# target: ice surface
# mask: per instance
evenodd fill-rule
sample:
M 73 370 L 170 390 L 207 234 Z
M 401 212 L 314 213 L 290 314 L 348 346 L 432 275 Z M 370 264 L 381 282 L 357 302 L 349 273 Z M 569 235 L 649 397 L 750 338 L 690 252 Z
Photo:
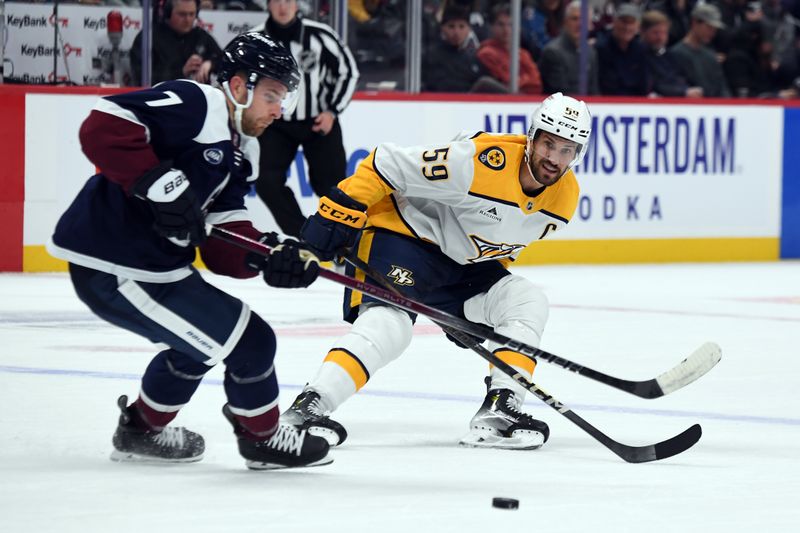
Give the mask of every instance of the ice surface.
M 643 401 L 542 362 L 533 379 L 608 435 L 628 444 L 642 445 L 666 439 L 698 421 L 704 427 L 703 439 L 685 454 L 653 464 L 627 464 L 537 399 L 529 397 L 525 408 L 551 425 L 552 439 L 540 450 L 523 452 L 463 449 L 456 445 L 483 396 L 484 363 L 476 354 L 454 347 L 428 320 L 420 320 L 407 354 L 378 374 L 335 414 L 351 434 L 329 467 L 256 473 L 245 469 L 220 409 L 224 401 L 220 368 L 213 369 L 176 422 L 204 434 L 208 448 L 203 462 L 190 465 L 150 466 L 109 462 L 118 394 L 136 395 L 139 377 L 156 350 L 147 341 L 99 321 L 75 297 L 66 275 L 0 274 L 0 532 L 327 532 L 713 532 L 791 532 L 800 525 L 800 262 L 762 264 L 526 267 L 514 269 L 542 286 L 553 305 L 542 348 L 602 371 L 629 379 L 647 379 L 669 369 L 708 339 L 722 345 L 723 361 L 702 379 L 664 398 Z M 278 335 L 277 368 L 285 407 L 316 370 L 329 345 L 347 329 L 339 319 L 341 289 L 323 279 L 307 290 L 276 290 L 255 280 L 239 281 L 208 275 L 214 283 L 243 299 L 273 325 Z M 494 495 L 520 499 L 519 511 L 492 509 Z

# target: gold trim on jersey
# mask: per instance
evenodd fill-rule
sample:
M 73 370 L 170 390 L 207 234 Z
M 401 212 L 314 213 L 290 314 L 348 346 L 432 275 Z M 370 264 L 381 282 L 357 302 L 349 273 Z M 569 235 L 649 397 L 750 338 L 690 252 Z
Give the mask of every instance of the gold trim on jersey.
M 369 379 L 369 374 L 366 368 L 360 360 L 352 353 L 340 348 L 331 349 L 323 361 L 333 363 L 341 367 L 350 377 L 354 382 L 356 391 L 363 387 Z
M 362 231 L 357 251 L 357 257 L 365 263 L 369 264 L 369 258 L 374 237 L 374 232 L 368 231 Z M 363 293 L 355 290 L 351 290 L 350 297 L 350 307 L 353 308 L 358 306 L 362 303 L 363 297 Z M 366 274 L 361 270 L 356 268 L 355 277 L 358 281 L 366 282 Z
M 377 149 L 371 152 L 358 166 L 354 174 L 338 183 L 338 187 L 353 199 L 370 207 L 382 200 L 394 190 L 390 183 L 382 177 L 374 162 Z
M 527 372 L 531 375 L 533 374 L 536 365 L 536 361 L 518 352 L 500 348 L 492 353 L 507 364 L 521 369 Z M 491 369 L 495 365 L 490 365 Z

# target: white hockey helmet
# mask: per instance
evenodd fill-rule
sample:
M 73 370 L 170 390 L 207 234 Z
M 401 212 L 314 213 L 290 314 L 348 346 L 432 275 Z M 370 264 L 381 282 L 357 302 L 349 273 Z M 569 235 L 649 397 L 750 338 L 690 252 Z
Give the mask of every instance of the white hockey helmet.
M 575 158 L 568 166 L 568 169 L 578 164 L 586 153 L 591 132 L 592 120 L 587 107 L 584 102 L 558 92 L 547 97 L 532 114 L 530 127 L 528 131 L 528 138 L 529 142 L 533 140 L 539 131 L 544 131 L 575 142 L 579 145 Z

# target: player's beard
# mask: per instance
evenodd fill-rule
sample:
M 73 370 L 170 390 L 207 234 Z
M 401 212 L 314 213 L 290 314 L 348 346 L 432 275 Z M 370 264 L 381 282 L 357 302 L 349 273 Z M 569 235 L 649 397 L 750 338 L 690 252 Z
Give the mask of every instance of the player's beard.
M 542 185 L 547 186 L 553 185 L 566 173 L 567 167 L 560 167 L 556 164 L 548 161 L 543 157 L 538 157 L 534 154 L 528 160 L 529 169 L 535 180 Z
M 242 132 L 246 135 L 253 137 L 257 137 L 261 135 L 268 126 L 272 123 L 272 119 L 258 121 L 253 119 L 245 110 L 242 117 Z

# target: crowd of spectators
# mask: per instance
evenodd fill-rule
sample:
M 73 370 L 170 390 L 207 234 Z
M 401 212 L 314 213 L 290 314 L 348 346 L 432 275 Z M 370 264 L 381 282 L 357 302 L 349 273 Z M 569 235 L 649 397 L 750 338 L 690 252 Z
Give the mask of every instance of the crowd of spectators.
M 589 0 L 588 55 L 585 59 L 587 92 L 591 95 L 782 98 L 792 98 L 800 95 L 800 0 Z M 509 92 L 511 28 L 510 4 L 501 0 L 423 0 L 423 45 L 422 90 L 438 92 Z M 581 0 L 522 0 L 518 92 L 528 94 L 561 92 L 577 95 L 579 87 Z M 348 42 L 362 73 L 362 89 L 365 83 L 393 77 L 395 87 L 402 88 L 405 57 L 406 0 L 348 0 L 349 21 Z M 208 42 L 205 36 L 178 30 L 168 22 L 155 30 L 165 33 L 159 38 L 169 50 L 161 52 L 179 75 L 204 79 L 220 47 Z M 199 9 L 263 10 L 267 0 L 197 0 Z M 330 14 L 330 0 L 298 0 L 308 17 L 324 21 Z M 140 0 L 78 0 L 82 3 L 135 6 Z M 138 65 L 133 64 L 134 79 L 138 79 Z M 156 80 L 169 74 L 153 73 Z
M 623 96 L 792 98 L 800 95 L 800 0 L 626 0 L 590 0 L 586 68 L 586 90 L 587 94 Z M 552 92 L 577 93 L 579 88 L 581 5 L 580 0 L 523 0 L 520 48 L 519 91 L 523 93 Z M 443 0 L 435 15 L 441 23 L 442 39 L 447 40 L 447 27 L 455 17 L 467 22 L 471 33 L 463 37 L 460 43 L 449 41 L 449 60 L 474 65 L 472 69 L 449 73 L 445 84 L 437 75 L 441 63 L 432 63 L 423 72 L 423 91 L 449 91 L 456 87 L 463 91 L 484 91 L 487 84 L 473 85 L 476 79 L 487 74 L 508 89 L 510 29 L 508 21 L 497 13 L 508 13 L 508 4 L 476 0 Z M 434 43 L 430 50 L 437 50 L 442 44 Z M 497 86 L 491 85 L 491 92 L 497 92 Z

